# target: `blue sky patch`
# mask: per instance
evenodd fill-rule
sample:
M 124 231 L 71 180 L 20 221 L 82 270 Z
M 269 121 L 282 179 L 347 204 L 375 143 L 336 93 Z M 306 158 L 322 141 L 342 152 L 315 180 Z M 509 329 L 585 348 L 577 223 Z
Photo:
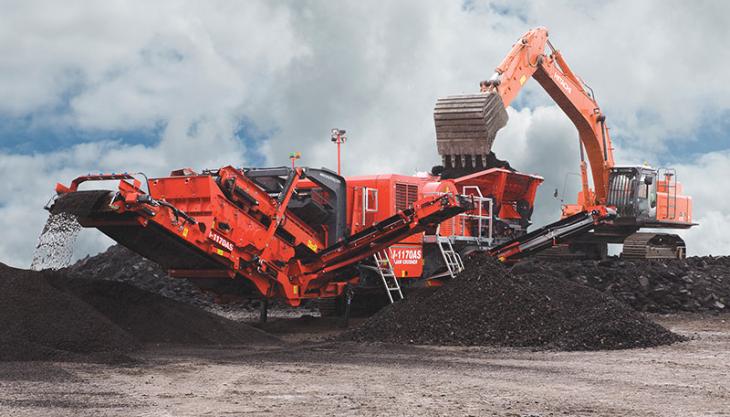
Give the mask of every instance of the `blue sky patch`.
M 263 131 L 247 117 L 243 117 L 234 133 L 235 137 L 244 143 L 247 152 L 246 157 L 247 165 L 254 167 L 266 165 L 266 156 L 261 150 L 261 146 L 271 137 L 276 133 L 276 130 Z
M 153 127 L 146 129 L 116 130 L 79 129 L 63 123 L 56 125 L 45 123 L 36 123 L 37 117 L 32 115 L 19 118 L 0 117 L 0 151 L 8 153 L 21 154 L 46 153 L 65 149 L 77 144 L 112 139 L 121 141 L 126 144 L 133 145 L 139 144 L 152 145 L 158 142 L 166 127 L 166 123 L 160 121 Z
M 726 110 L 706 117 L 700 122 L 698 126 L 690 135 L 680 137 L 678 136 L 666 138 L 669 145 L 669 150 L 666 154 L 663 163 L 676 163 L 685 162 L 698 156 L 709 152 L 726 151 L 730 149 L 730 110 Z

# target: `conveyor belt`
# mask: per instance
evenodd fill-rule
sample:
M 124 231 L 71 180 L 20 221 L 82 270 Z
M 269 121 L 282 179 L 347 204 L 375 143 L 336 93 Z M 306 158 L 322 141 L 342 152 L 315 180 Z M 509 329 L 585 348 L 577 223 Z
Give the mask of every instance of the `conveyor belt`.
M 504 260 L 515 260 L 551 247 L 554 245 L 565 241 L 572 237 L 588 232 L 595 227 L 596 223 L 602 219 L 596 211 L 590 212 L 584 211 L 543 227 L 495 247 L 489 251 L 490 254 Z

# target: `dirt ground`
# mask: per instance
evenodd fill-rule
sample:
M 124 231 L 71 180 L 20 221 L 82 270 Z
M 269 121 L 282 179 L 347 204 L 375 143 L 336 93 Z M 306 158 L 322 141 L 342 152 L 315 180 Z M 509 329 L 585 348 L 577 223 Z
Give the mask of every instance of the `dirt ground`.
M 659 348 L 595 352 L 535 352 L 523 349 L 434 347 L 334 344 L 325 338 L 338 332 L 335 322 L 313 318 L 273 320 L 266 328 L 290 343 L 286 348 L 197 348 L 153 345 L 134 355 L 138 362 L 122 366 L 80 363 L 0 363 L 0 416 L 239 416 L 243 415 L 332 416 L 386 415 L 391 416 L 493 416 L 730 416 L 730 315 L 706 316 L 684 315 L 653 317 L 662 324 L 693 339 L 688 342 Z

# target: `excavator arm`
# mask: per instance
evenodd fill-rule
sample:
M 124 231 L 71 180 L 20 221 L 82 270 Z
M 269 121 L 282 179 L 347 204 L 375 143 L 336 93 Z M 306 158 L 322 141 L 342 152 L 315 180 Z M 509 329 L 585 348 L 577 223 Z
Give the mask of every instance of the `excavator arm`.
M 559 51 L 553 47 L 548 38 L 547 28 L 536 28 L 523 35 L 498 67 L 492 79 L 486 82 L 500 95 L 505 106 L 509 106 L 529 78 L 534 78 L 570 119 L 577 128 L 581 145 L 581 156 L 584 148 L 589 161 L 595 189 L 595 198 L 591 201 L 585 174 L 585 159 L 581 161 L 583 180 L 583 205 L 605 204 L 608 193 L 607 187 L 609 171 L 614 165 L 610 135 L 605 122 L 605 118 L 592 93 L 572 71 Z M 545 55 L 546 45 L 551 52 Z
M 579 203 L 585 209 L 598 204 L 605 204 L 608 196 L 608 183 L 609 171 L 614 165 L 611 141 L 605 118 L 590 90 L 572 71 L 558 50 L 554 48 L 548 39 L 548 29 L 540 27 L 527 32 L 513 46 L 509 53 L 496 69 L 494 74 L 489 80 L 482 82 L 483 87 L 482 96 L 499 96 L 484 100 L 486 104 L 479 110 L 485 114 L 491 114 L 496 111 L 490 107 L 502 106 L 501 112 L 511 104 L 530 77 L 535 79 L 566 114 L 578 130 L 581 147 L 581 165 L 583 194 Z M 483 152 L 483 149 L 476 149 L 475 144 L 485 142 L 475 139 L 467 140 L 469 133 L 457 133 L 461 127 L 456 127 L 455 123 L 474 123 L 464 118 L 458 119 L 459 109 L 464 109 L 464 96 L 458 96 L 460 101 L 443 99 L 437 105 L 435 116 L 437 128 L 437 141 L 444 142 L 460 143 L 462 150 L 465 142 L 475 148 L 470 152 L 473 156 Z M 443 126 L 444 122 L 440 121 L 439 108 L 448 108 L 451 126 L 447 132 Z M 589 190 L 584 150 L 589 163 L 595 189 L 595 194 Z M 496 128 L 489 132 L 496 135 Z M 490 146 L 493 138 L 488 138 Z

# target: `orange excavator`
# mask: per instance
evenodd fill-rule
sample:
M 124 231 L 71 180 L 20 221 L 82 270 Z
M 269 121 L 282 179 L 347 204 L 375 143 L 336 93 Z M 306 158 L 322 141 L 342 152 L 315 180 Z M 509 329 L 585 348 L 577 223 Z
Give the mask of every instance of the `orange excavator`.
M 597 103 L 592 89 L 571 70 L 560 52 L 549 42 L 547 29 L 539 26 L 520 37 L 489 79 L 481 82 L 481 94 L 453 96 L 438 100 L 434 114 L 439 152 L 442 156 L 445 169 L 460 172 L 483 169 L 489 158 L 494 159 L 491 149 L 498 130 L 506 124 L 508 118 L 506 110 L 528 80 L 533 77 L 565 113 L 579 131 L 581 188 L 576 203 L 563 205 L 561 220 L 492 249 L 491 253 L 504 259 L 514 259 L 554 246 L 563 247 L 563 254 L 579 252 L 593 256 L 605 256 L 608 243 L 624 243 L 623 256 L 630 258 L 680 258 L 685 256 L 685 244 L 679 236 L 673 234 L 637 232 L 643 228 L 664 228 L 685 229 L 692 226 L 692 198 L 684 195 L 674 169 L 657 169 L 646 166 L 616 166 L 606 117 Z M 588 173 L 590 167 L 594 190 L 590 187 Z

